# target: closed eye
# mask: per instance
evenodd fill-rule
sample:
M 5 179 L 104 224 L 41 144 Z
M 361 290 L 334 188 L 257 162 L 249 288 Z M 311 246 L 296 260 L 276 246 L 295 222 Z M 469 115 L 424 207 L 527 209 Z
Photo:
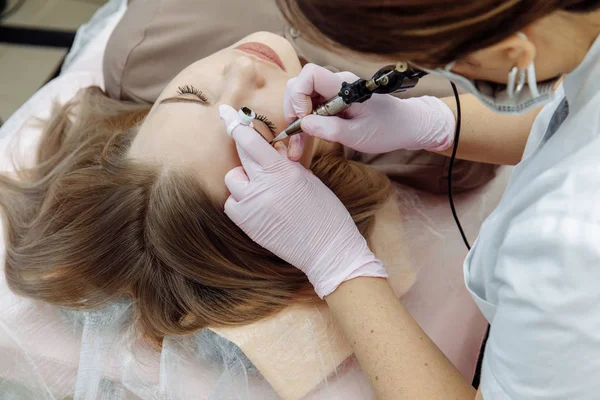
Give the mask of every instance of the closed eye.
M 268 129 L 274 134 L 276 134 L 276 127 L 266 116 L 262 115 L 258 114 L 260 115 L 257 115 L 255 119 L 256 119 L 260 121 L 267 126 Z
M 177 92 L 179 96 L 171 97 L 161 100 L 159 104 L 172 103 L 197 103 L 206 106 L 210 105 L 208 98 L 204 95 L 202 91 L 198 89 L 191 85 L 185 85 L 179 86 Z M 195 99 L 187 95 L 190 94 L 196 97 Z
M 197 97 L 201 100 L 206 103 L 208 103 L 208 99 L 201 90 L 199 90 L 192 85 L 184 85 L 178 87 L 178 92 L 180 95 L 191 94 L 195 95 Z

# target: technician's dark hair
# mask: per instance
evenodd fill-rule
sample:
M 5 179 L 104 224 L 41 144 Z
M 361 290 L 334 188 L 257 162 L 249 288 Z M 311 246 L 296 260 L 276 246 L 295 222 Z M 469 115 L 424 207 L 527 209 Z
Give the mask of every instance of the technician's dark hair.
M 348 49 L 373 56 L 412 61 L 419 64 L 433 66 L 444 65 L 475 51 L 497 43 L 539 19 L 557 11 L 582 13 L 600 9 L 600 0 L 476 0 L 466 1 L 424 0 L 277 0 L 278 5 L 288 21 L 302 32 L 304 38 L 333 50 Z

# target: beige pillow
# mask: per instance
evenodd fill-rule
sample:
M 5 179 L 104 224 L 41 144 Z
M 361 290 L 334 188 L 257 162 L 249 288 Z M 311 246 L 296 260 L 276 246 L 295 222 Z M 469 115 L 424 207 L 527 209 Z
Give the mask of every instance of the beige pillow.
M 111 97 L 153 103 L 165 85 L 179 72 L 191 63 L 222 49 L 250 34 L 259 31 L 269 31 L 286 37 L 302 57 L 308 61 L 337 70 L 349 70 L 362 77 L 370 77 L 382 64 L 345 57 L 332 53 L 304 40 L 301 33 L 295 28 L 286 23 L 276 7 L 274 0 L 220 0 L 216 1 L 184 0 L 129 0 L 128 9 L 109 40 L 104 57 L 104 72 L 107 90 Z M 449 83 L 441 78 L 428 76 L 405 96 L 416 96 L 426 94 L 442 97 L 452 95 Z
M 259 31 L 283 32 L 285 24 L 272 0 L 256 0 L 252 1 L 234 0 L 131 0 L 123 17 L 113 32 L 105 51 L 103 64 L 106 89 L 109 95 L 114 98 L 153 103 L 167 83 L 185 67 L 232 44 L 251 33 Z

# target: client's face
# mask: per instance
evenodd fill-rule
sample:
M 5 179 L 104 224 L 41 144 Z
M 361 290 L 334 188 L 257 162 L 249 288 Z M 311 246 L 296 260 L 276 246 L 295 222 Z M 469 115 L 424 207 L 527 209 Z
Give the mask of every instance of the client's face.
M 230 47 L 192 64 L 178 74 L 164 89 L 140 129 L 130 149 L 130 155 L 135 158 L 157 162 L 168 167 L 182 168 L 194 171 L 201 182 L 210 192 L 224 200 L 228 194 L 223 179 L 228 170 L 241 165 L 233 140 L 228 135 L 218 113 L 218 105 L 227 104 L 237 109 L 244 105 L 254 110 L 261 120 L 254 123 L 255 129 L 269 141 L 285 127 L 282 108 L 282 101 L 287 81 L 299 73 L 301 67 L 293 47 L 283 38 L 272 33 L 260 32 L 248 36 Z M 309 163 L 310 151 L 306 151 L 302 161 L 305 166 Z

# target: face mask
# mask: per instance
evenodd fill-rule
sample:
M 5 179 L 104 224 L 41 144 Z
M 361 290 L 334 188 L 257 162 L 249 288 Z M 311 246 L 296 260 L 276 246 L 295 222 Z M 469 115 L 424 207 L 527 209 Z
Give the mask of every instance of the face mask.
M 454 62 L 443 68 L 431 70 L 419 67 L 427 72 L 444 77 L 454 82 L 477 97 L 482 103 L 495 112 L 509 114 L 521 114 L 550 102 L 554 96 L 554 88 L 561 76 L 542 82 L 537 83 L 535 68 L 533 61 L 527 68 L 521 70 L 515 67 L 509 72 L 507 84 L 502 84 L 484 81 L 473 80 L 452 72 Z M 517 33 L 527 39 L 522 32 Z

